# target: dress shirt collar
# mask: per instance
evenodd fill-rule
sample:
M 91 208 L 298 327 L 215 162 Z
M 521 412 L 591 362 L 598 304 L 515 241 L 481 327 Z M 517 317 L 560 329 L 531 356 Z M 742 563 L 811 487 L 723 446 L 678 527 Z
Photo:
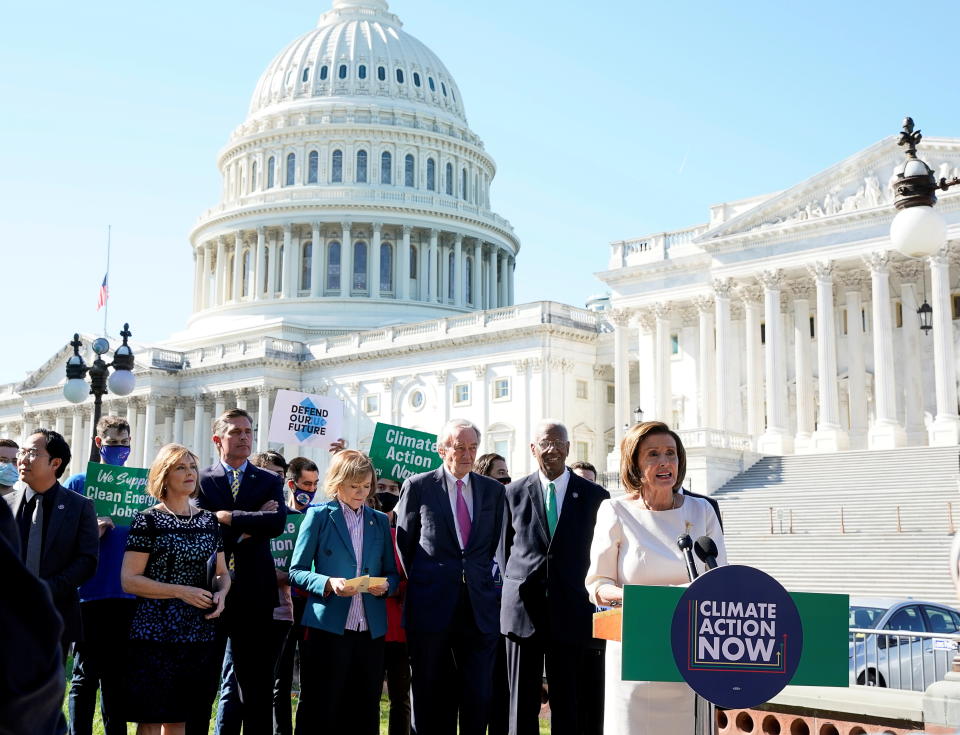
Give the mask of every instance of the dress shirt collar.
M 338 498 L 337 500 L 344 515 L 352 514 L 353 516 L 357 517 L 361 515 L 363 511 L 363 504 L 357 509 L 355 510 L 347 504 Z
M 238 470 L 242 478 L 246 471 L 249 463 L 246 459 L 238 468 L 231 467 L 228 463 L 221 459 L 220 463 L 224 469 L 228 476 L 228 478 L 232 478 L 232 473 L 234 470 Z
M 456 483 L 458 479 L 447 469 L 445 465 L 443 466 L 444 480 L 448 490 L 456 491 Z M 463 483 L 463 489 L 465 493 L 470 487 L 470 473 L 468 472 L 463 478 L 459 478 Z
M 553 482 L 556 495 L 558 513 L 562 510 L 570 475 L 570 470 L 566 467 L 562 474 L 553 480 L 549 480 L 542 471 L 538 471 L 539 478 L 543 495 L 545 502 L 549 483 Z

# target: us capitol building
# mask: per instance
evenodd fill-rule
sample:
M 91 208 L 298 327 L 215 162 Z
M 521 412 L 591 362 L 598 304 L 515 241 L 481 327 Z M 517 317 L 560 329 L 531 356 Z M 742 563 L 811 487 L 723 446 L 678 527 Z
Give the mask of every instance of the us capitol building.
M 759 455 L 959 443 L 954 319 L 960 315 L 955 248 L 927 260 L 910 260 L 889 252 L 893 170 L 904 159 L 893 135 L 783 192 L 713 206 L 704 225 L 612 243 L 606 268 L 597 275 L 610 292 L 583 309 L 554 302 L 514 303 L 514 269 L 521 245 L 509 222 L 490 209 L 489 188 L 497 169 L 479 137 L 468 127 L 461 90 L 437 56 L 405 31 L 384 0 L 335 0 L 314 28 L 282 49 L 256 83 L 247 118 L 234 130 L 218 159 L 223 185 L 220 204 L 203 213 L 190 235 L 194 269 L 193 313 L 184 331 L 157 345 L 135 344 L 137 385 L 131 397 L 104 396 L 104 411 L 127 416 L 134 433 L 132 465 L 146 466 L 164 442 L 183 442 L 211 461 L 211 420 L 228 406 L 246 407 L 260 427 L 257 449 L 265 449 L 274 392 L 283 388 L 334 396 L 344 401 L 348 445 L 367 449 L 377 421 L 430 431 L 456 415 L 472 419 L 484 432 L 482 450 L 505 454 L 514 478 L 532 470 L 529 435 L 539 418 L 557 417 L 571 429 L 571 457 L 613 467 L 615 447 L 637 408 L 678 428 L 688 448 L 688 472 L 695 491 L 713 490 Z M 71 472 L 85 468 L 93 402 L 76 406 L 63 399 L 64 364 L 73 349 L 66 345 L 22 382 L 0 386 L 0 435 L 19 438 L 38 426 L 52 426 L 71 439 L 77 455 Z M 958 175 L 960 139 L 926 139 L 920 153 L 940 175 Z M 960 237 L 960 194 L 946 194 L 938 205 L 952 239 Z M 925 297 L 933 307 L 933 334 L 922 334 L 916 312 Z M 305 454 L 326 465 L 325 451 L 277 446 L 289 457 Z M 88 364 L 93 335 L 82 337 Z M 593 268 L 603 269 L 604 257 L 598 249 Z

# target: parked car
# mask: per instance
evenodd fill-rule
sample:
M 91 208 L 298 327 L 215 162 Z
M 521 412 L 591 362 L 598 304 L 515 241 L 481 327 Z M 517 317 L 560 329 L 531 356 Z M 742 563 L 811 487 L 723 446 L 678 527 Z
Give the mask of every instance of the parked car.
M 952 636 L 960 635 L 960 611 L 945 605 L 920 600 L 876 597 L 852 597 L 850 603 L 849 628 L 883 631 L 902 631 L 903 635 L 876 633 L 851 633 L 849 647 L 850 683 L 923 691 L 934 682 L 942 679 L 951 666 L 958 642 Z M 909 636 L 909 633 L 944 634 L 945 638 Z

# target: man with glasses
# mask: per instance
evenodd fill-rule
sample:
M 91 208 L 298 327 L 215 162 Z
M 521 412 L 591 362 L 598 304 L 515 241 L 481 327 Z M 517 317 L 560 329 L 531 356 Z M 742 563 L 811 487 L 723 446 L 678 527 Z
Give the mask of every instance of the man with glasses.
M 99 545 L 96 515 L 92 501 L 68 490 L 58 483 L 71 459 L 70 447 L 59 433 L 46 429 L 37 429 L 17 452 L 18 471 L 21 483 L 5 498 L 19 526 L 21 558 L 28 570 L 48 584 L 54 605 L 63 620 L 62 654 L 65 659 L 71 643 L 81 639 L 82 625 L 77 588 L 93 576 L 97 568 Z
M 592 616 L 595 609 L 588 598 L 584 584 L 597 512 L 601 502 L 610 497 L 606 490 L 570 471 L 565 464 L 570 447 L 567 429 L 559 422 L 546 420 L 536 428 L 529 448 L 538 466 L 537 471 L 506 486 L 507 522 L 500 562 L 504 573 L 500 619 L 502 632 L 507 638 L 506 644 L 510 697 L 510 735 L 539 734 L 538 716 L 541 704 L 542 675 L 545 667 L 549 693 L 552 733 L 598 734 L 602 731 L 603 676 L 603 643 L 592 638 Z
M 17 467 L 17 451 L 19 447 L 15 441 L 5 438 L 0 440 L 0 496 L 5 496 L 14 490 L 14 486 L 19 478 L 19 473 Z

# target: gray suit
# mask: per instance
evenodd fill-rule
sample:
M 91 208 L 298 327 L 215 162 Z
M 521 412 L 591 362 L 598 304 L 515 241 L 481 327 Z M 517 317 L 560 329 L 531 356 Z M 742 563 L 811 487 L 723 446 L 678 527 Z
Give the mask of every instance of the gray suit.
M 63 642 L 65 649 L 69 643 L 81 639 L 82 629 L 77 587 L 92 577 L 96 571 L 99 552 L 99 534 L 94 506 L 91 500 L 64 488 L 57 482 L 46 494 L 52 493 L 49 518 L 41 555 L 39 577 L 47 583 L 56 609 L 63 620 L 64 628 Z M 16 519 L 24 502 L 27 485 L 18 481 L 15 491 L 4 497 Z

